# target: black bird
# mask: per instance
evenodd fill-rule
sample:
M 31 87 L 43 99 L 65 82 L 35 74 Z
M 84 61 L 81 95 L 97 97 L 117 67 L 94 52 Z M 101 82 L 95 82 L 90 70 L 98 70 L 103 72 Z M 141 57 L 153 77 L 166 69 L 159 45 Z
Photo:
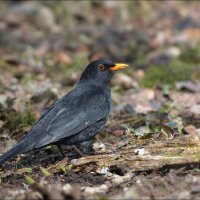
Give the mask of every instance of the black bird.
M 52 105 L 40 118 L 33 126 L 31 130 L 23 137 L 19 143 L 3 155 L 0 158 L 0 165 L 9 160 L 16 155 L 52 144 L 58 145 L 59 148 L 61 144 L 71 145 L 82 144 L 87 150 L 87 146 L 94 137 L 104 126 L 109 116 L 111 104 L 111 99 L 110 82 L 114 71 L 128 67 L 128 65 L 120 63 L 116 64 L 108 60 L 98 60 L 92 62 L 87 66 L 75 88 Z

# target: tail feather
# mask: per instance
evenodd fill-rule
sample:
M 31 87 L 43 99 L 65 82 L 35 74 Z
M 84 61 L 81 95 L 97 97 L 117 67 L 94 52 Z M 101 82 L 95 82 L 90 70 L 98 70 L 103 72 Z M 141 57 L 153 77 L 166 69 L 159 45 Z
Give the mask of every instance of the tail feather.
M 0 166 L 5 163 L 5 162 L 9 160 L 13 157 L 19 154 L 23 153 L 27 151 L 27 142 L 24 140 L 21 141 L 15 146 L 8 151 L 4 154 L 1 156 L 0 157 Z

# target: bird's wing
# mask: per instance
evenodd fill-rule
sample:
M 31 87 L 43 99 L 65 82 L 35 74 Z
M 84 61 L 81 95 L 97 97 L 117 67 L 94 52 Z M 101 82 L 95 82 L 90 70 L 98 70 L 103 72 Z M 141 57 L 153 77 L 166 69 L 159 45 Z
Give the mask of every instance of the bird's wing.
M 79 101 L 76 102 L 69 107 L 65 107 L 60 110 L 50 122 L 47 127 L 46 131 L 47 133 L 39 142 L 35 147 L 36 148 L 42 147 L 43 146 L 60 140 L 78 133 L 98 121 L 106 117 L 107 117 L 108 113 L 102 108 L 105 108 L 105 103 L 106 101 L 104 96 L 98 94 L 89 99 L 85 100 L 80 98 Z

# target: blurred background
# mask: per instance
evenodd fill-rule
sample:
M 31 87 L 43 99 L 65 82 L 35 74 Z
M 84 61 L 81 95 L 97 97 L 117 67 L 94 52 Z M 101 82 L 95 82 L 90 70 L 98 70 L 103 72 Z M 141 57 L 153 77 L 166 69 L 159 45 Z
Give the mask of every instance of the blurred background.
M 42 180 L 46 188 L 48 184 L 62 185 L 67 183 L 93 187 L 99 184 L 111 185 L 100 189 L 105 194 L 115 199 L 115 195 L 121 192 L 127 193 L 126 199 L 144 199 L 141 197 L 152 199 L 198 199 L 200 194 L 199 157 L 200 118 L 200 1 L 169 0 L 155 1 L 151 0 L 129 1 L 62 1 L 54 0 L 49 1 L 9 0 L 0 2 L 0 154 L 11 148 L 31 127 L 34 123 L 49 106 L 72 89 L 75 85 L 86 66 L 90 61 L 101 58 L 107 58 L 117 62 L 123 62 L 129 64 L 129 68 L 117 72 L 113 78 L 111 84 L 113 107 L 107 125 L 97 137 L 93 146 L 96 152 L 111 152 L 120 157 L 112 160 L 117 163 L 110 170 L 114 176 L 119 175 L 119 179 L 111 179 L 110 175 L 104 177 L 100 173 L 107 173 L 107 164 L 110 168 L 110 162 L 102 165 L 96 162 L 75 168 L 68 162 L 69 150 L 64 164 L 65 168 L 58 164 L 61 154 L 51 147 L 29 153 L 15 160 L 22 162 L 11 161 L 15 167 L 8 171 L 0 171 L 0 196 L 8 199 L 9 194 L 13 191 L 11 199 L 35 199 L 25 183 L 24 174 L 30 176 L 38 182 Z M 52 199 L 58 194 L 58 189 L 49 189 L 49 197 L 45 192 L 43 197 Z M 109 199 L 103 196 L 90 197 L 85 189 L 80 190 L 86 192 L 87 199 Z M 41 172 L 37 166 L 48 167 L 48 173 Z M 171 158 L 174 167 L 170 168 L 170 161 L 163 159 L 161 155 Z M 138 168 L 147 166 L 146 170 L 138 174 Z M 195 137 L 195 143 L 182 139 Z M 133 155 L 141 155 L 146 157 L 136 160 Z M 16 197 L 18 188 L 24 197 Z M 141 196 L 137 196 L 134 188 L 139 189 Z M 184 161 L 184 165 L 180 165 L 178 157 Z M 131 194 L 126 188 L 134 187 Z M 126 171 L 130 175 L 132 180 L 127 179 Z M 79 195 L 76 190 L 72 190 L 73 195 Z M 150 143 L 150 149 L 142 149 Z M 153 157 L 148 156 L 151 148 Z M 84 199 L 78 196 L 71 199 Z M 38 193 L 36 198 L 43 198 Z M 155 171 L 158 167 L 162 171 Z M 53 176 L 46 175 L 51 172 Z M 12 171 L 18 168 L 20 171 Z M 165 144 L 162 149 L 161 143 Z M 121 161 L 124 155 L 125 160 Z M 151 159 L 158 155 L 155 159 Z
M 146 113 L 153 110 L 170 109 L 171 104 L 177 103 L 181 108 L 195 105 L 192 111 L 200 110 L 199 105 L 199 96 L 200 86 L 199 82 L 200 76 L 200 2 L 196 1 L 72 1 L 33 1 L 25 0 L 0 1 L 0 104 L 12 108 L 14 120 L 12 122 L 10 114 L 1 116 L 4 121 L 7 117 L 11 122 L 7 126 L 15 131 L 21 122 L 31 125 L 35 119 L 39 117 L 41 112 L 56 100 L 74 87 L 86 65 L 91 61 L 100 58 L 108 58 L 116 62 L 124 62 L 130 65 L 129 69 L 117 73 L 112 82 L 113 104 L 118 105 L 123 103 L 128 104 L 138 113 Z M 22 119 L 16 116 L 16 112 L 23 115 Z M 1 110 L 5 115 L 5 107 Z M 18 125 L 15 124 L 18 119 Z M 176 115 L 180 115 L 180 111 Z
M 0 54 L 2 62 L 6 61 L 8 64 L 19 65 L 14 70 L 13 74 L 18 80 L 22 80 L 27 76 L 37 74 L 46 75 L 64 84 L 72 79 L 76 79 L 76 73 L 79 74 L 90 60 L 104 57 L 112 59 L 118 62 L 120 61 L 129 63 L 131 67 L 130 72 L 136 69 L 144 70 L 146 76 L 141 84 L 145 86 L 152 86 L 157 83 L 161 84 L 165 83 L 171 85 L 175 81 L 195 78 L 199 78 L 199 70 L 198 66 L 200 59 L 199 55 L 200 49 L 199 43 L 200 35 L 200 3 L 196 1 L 102 1 L 13 1 L 0 1 Z M 135 76 L 131 72 L 130 76 Z

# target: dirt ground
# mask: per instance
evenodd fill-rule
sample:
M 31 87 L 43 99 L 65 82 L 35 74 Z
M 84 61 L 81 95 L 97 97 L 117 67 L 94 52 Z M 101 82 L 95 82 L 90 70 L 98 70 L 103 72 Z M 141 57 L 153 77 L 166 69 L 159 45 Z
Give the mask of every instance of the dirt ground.
M 90 61 L 100 58 L 109 58 L 116 62 L 123 62 L 129 64 L 129 69 L 116 73 L 111 83 L 112 99 L 112 110 L 106 126 L 96 137 L 93 143 L 93 153 L 85 157 L 79 157 L 71 146 L 63 146 L 66 157 L 64 159 L 56 146 L 50 146 L 20 155 L 12 159 L 0 168 L 0 199 L 134 199 L 200 199 L 200 99 L 200 5 L 198 1 L 64 1 L 0 1 L 0 155 L 12 147 L 32 126 L 40 116 L 51 104 L 71 90 L 79 79 L 81 73 Z
M 150 157 L 150 152 L 138 154 L 137 150 L 150 147 L 155 147 L 155 144 L 142 144 L 136 148 L 129 142 L 125 144 L 123 140 L 123 146 L 112 154 L 111 149 L 106 153 L 96 152 L 96 155 L 92 155 L 82 158 L 77 158 L 63 159 L 59 152 L 50 152 L 46 150 L 42 150 L 28 154 L 16 164 L 16 159 L 6 165 L 2 174 L 3 180 L 0 190 L 3 198 L 40 199 L 42 195 L 45 199 L 99 199 L 103 198 L 110 199 L 191 199 L 198 199 L 200 194 L 199 189 L 200 182 L 199 167 L 199 158 L 190 159 L 194 154 L 196 147 L 199 152 L 199 140 L 189 136 L 182 138 L 176 138 L 176 147 L 173 140 L 169 140 L 167 145 L 159 144 L 164 148 L 170 148 L 171 143 L 174 149 L 179 150 L 185 145 L 177 143 L 180 139 L 190 143 L 190 147 L 186 146 L 190 151 L 193 146 L 192 155 L 187 155 L 186 149 L 182 156 L 181 153 L 174 155 L 176 156 L 168 155 L 162 158 L 163 153 L 153 153 L 153 158 Z M 65 152 L 70 158 L 70 153 Z M 156 158 L 156 154 L 161 155 Z M 194 147 L 192 144 L 195 140 Z M 146 159 L 144 155 L 147 155 Z

